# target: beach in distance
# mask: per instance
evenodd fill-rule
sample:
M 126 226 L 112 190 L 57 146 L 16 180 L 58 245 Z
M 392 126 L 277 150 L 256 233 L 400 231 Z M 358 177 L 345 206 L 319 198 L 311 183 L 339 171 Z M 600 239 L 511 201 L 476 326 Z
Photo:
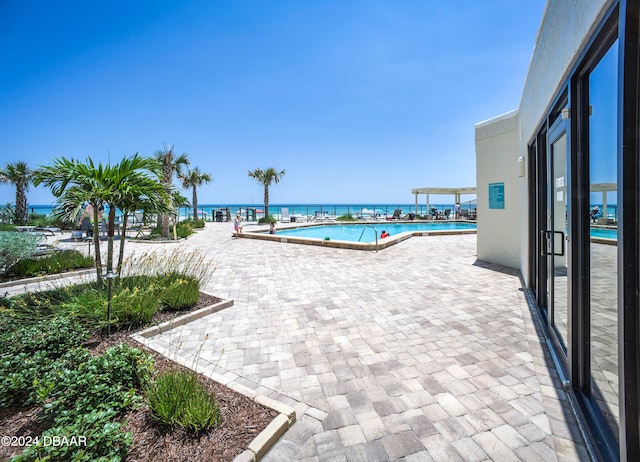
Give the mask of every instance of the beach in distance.
M 416 211 L 416 204 L 407 203 L 399 204 L 378 204 L 370 203 L 360 204 L 356 203 L 348 204 L 282 204 L 269 204 L 269 214 L 278 217 L 282 214 L 282 208 L 287 208 L 290 215 L 299 215 L 314 216 L 318 213 L 334 216 L 350 215 L 355 216 L 392 215 L 396 209 L 400 209 L 404 214 Z M 264 216 L 264 206 L 260 204 L 215 204 L 205 203 L 198 204 L 199 216 L 204 216 L 209 220 L 213 220 L 216 211 L 229 209 L 231 214 L 239 213 L 245 217 L 248 210 L 255 210 L 258 217 Z M 52 213 L 54 205 L 29 205 L 30 212 L 47 215 Z M 179 214 L 180 220 L 194 215 L 191 208 L 181 207 Z M 429 204 L 429 208 L 434 205 L 439 212 L 447 209 L 454 210 L 454 204 Z M 462 203 L 460 208 L 472 210 L 476 208 L 476 200 Z M 417 205 L 417 215 L 423 215 L 427 213 L 427 205 L 423 202 Z

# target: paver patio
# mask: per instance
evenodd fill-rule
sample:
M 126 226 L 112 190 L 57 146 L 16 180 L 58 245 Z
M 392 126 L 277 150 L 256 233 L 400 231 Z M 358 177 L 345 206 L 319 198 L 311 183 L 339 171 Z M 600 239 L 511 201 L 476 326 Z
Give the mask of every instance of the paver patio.
M 209 223 L 205 230 L 176 246 L 183 249 L 198 249 L 213 260 L 212 277 L 205 290 L 220 297 L 236 301 L 234 306 L 152 338 L 148 344 L 224 377 L 227 382 L 239 384 L 295 408 L 298 420 L 264 457 L 264 461 L 485 461 L 579 461 L 590 459 L 547 350 L 537 331 L 537 320 L 528 305 L 518 274 L 513 270 L 476 261 L 476 235 L 414 237 L 378 253 L 231 238 L 231 223 Z M 128 251 L 159 250 L 161 246 L 129 243 Z

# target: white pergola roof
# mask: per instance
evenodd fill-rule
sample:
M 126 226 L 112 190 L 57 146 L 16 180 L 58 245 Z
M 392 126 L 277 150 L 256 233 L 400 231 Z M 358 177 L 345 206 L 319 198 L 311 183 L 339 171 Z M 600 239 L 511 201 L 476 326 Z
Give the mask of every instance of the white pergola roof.
M 416 194 L 435 194 L 452 195 L 473 194 L 477 194 L 477 187 L 446 188 L 436 187 L 425 187 L 423 188 L 416 188 L 411 190 L 411 193 Z
M 591 184 L 590 185 L 590 192 L 600 192 L 613 191 L 617 191 L 617 183 L 593 183 Z

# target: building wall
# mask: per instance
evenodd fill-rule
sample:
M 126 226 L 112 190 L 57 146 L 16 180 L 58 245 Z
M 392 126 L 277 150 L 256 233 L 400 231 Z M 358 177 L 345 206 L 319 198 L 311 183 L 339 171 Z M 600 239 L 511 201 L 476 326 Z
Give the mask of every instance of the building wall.
M 579 59 L 578 52 L 593 28 L 604 16 L 611 0 L 548 0 L 538 35 L 518 110 L 477 124 L 475 128 L 478 200 L 478 257 L 484 260 L 518 268 L 528 281 L 528 218 L 527 171 L 524 177 L 518 177 L 517 158 L 527 159 L 527 147 L 573 66 Z M 505 211 L 489 210 L 488 195 L 488 184 L 499 181 L 505 183 Z
M 508 113 L 478 124 L 475 126 L 477 205 L 478 210 L 477 223 L 477 253 L 478 259 L 517 268 L 520 266 L 520 228 L 521 190 L 517 175 L 518 141 L 518 111 Z M 490 208 L 489 184 L 504 183 L 504 208 Z

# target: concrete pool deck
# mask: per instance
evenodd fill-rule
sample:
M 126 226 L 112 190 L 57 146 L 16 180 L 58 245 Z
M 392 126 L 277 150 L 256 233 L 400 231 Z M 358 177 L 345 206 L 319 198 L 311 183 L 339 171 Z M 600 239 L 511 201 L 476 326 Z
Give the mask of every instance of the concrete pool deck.
M 214 272 L 204 291 L 235 302 L 233 306 L 149 339 L 150 347 L 171 351 L 185 363 L 194 363 L 234 383 L 295 408 L 297 420 L 264 457 L 263 461 L 488 461 L 589 461 L 589 456 L 544 341 L 539 338 L 537 321 L 529 307 L 516 271 L 476 261 L 476 235 L 414 237 L 377 253 L 246 239 L 231 239 L 232 223 L 208 223 L 206 229 L 170 249 L 197 250 L 213 260 Z M 128 242 L 128 252 L 156 251 L 163 247 Z

